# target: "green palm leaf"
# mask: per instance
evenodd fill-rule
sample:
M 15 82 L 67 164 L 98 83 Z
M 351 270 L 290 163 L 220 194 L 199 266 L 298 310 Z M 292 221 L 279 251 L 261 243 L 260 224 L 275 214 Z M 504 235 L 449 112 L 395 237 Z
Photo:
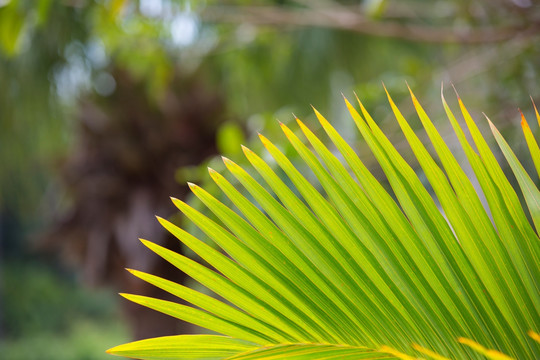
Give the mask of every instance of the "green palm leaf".
M 264 184 L 233 161 L 223 158 L 228 171 L 244 188 L 235 188 L 225 177 L 210 168 L 210 176 L 235 207 L 231 209 L 203 189 L 190 183 L 191 192 L 219 219 L 219 224 L 182 201 L 173 198 L 174 204 L 223 250 L 219 251 L 160 217 L 160 223 L 213 268 L 208 268 L 188 258 L 143 239 L 145 246 L 227 301 L 221 301 L 165 279 L 130 269 L 134 275 L 190 303 L 193 307 L 135 295 L 122 295 L 131 301 L 206 328 L 223 335 L 181 335 L 138 341 L 109 349 L 108 353 L 144 359 L 413 359 L 420 355 L 435 359 L 540 359 L 539 331 L 540 321 L 540 240 L 537 234 L 540 224 L 540 192 L 500 133 L 490 122 L 494 137 L 518 182 L 520 193 L 513 187 L 459 97 L 459 105 L 472 140 L 471 144 L 443 97 L 445 111 L 482 190 L 475 187 L 411 91 L 412 101 L 438 159 L 431 155 L 388 95 L 391 108 L 435 195 L 430 194 L 413 169 L 397 151 L 360 102 L 360 113 L 345 99 L 354 121 L 387 177 L 391 192 L 378 182 L 351 147 L 319 112 L 314 113 L 337 150 L 331 151 L 304 123 L 296 119 L 307 143 L 282 123 L 283 132 L 320 184 L 312 184 L 273 143 L 261 135 L 262 142 L 288 180 L 284 181 L 261 157 L 243 146 L 244 154 Z M 524 119 L 524 134 L 535 164 L 538 168 L 540 149 Z M 482 206 L 480 191 L 488 203 Z

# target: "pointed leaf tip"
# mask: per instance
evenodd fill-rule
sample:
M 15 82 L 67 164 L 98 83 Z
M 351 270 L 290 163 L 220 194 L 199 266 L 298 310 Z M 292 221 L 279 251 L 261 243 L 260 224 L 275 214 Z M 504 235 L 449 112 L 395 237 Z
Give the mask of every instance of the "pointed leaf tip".
M 458 102 L 462 103 L 460 102 L 462 102 L 461 99 L 461 98 L 456 88 L 452 82 L 451 85 L 455 93 L 458 100 Z
M 540 334 L 537 333 L 531 330 L 528 333 L 528 334 L 531 338 L 537 342 L 539 342 L 540 344 Z
M 218 172 L 213 169 L 209 168 L 209 174 L 213 181 L 216 182 L 218 181 L 221 176 Z
M 281 124 L 281 128 L 284 133 L 288 139 L 291 139 L 292 135 L 293 137 L 293 132 L 285 124 Z
M 249 154 L 254 153 L 251 149 L 243 145 L 242 146 L 242 151 L 245 153 L 243 154 L 251 153 Z
M 394 102 L 389 92 L 386 88 L 385 86 L 384 88 L 385 92 L 387 96 L 387 98 L 392 108 L 396 107 Z
M 492 132 L 495 133 L 499 133 L 498 129 L 495 126 L 492 122 L 487 116 L 485 113 L 482 113 L 488 122 L 489 125 Z
M 530 98 L 534 108 L 537 113 L 537 108 L 534 100 L 533 99 L 533 98 L 530 94 Z
M 181 209 L 187 207 L 189 207 L 189 205 L 188 205 L 183 201 L 179 199 L 176 199 L 176 197 L 173 201 L 174 205 L 179 208 Z
M 350 103 L 348 99 L 344 97 L 344 100 L 346 105 L 349 109 L 353 108 L 352 104 Z M 358 99 L 357 95 L 356 98 Z
M 415 350 L 428 356 L 436 360 L 450 360 L 450 359 L 439 354 L 433 351 L 416 344 L 413 343 L 412 346 Z
M 409 91 L 412 92 L 412 91 L 409 85 L 407 80 L 405 80 L 406 85 Z
M 409 85 L 407 84 L 408 89 L 412 100 L 415 107 L 419 107 L 420 105 L 420 104 Z
M 263 134 L 259 133 L 258 135 L 261 142 L 266 146 L 268 144 L 270 144 L 270 142 Z
M 322 116 L 320 112 L 313 106 L 312 107 L 312 108 L 318 119 L 319 117 L 319 120 L 321 116 Z
M 528 122 L 527 122 L 525 117 L 523 113 L 520 109 L 518 109 L 520 113 L 521 117 L 521 123 L 520 123 L 523 129 L 524 128 L 529 128 Z
M 242 149 L 244 154 L 247 158 L 249 158 L 255 155 L 256 155 L 254 151 L 247 147 L 243 147 Z
M 327 119 L 321 114 L 317 111 L 316 110 L 316 115 L 319 122 L 323 128 L 328 126 L 329 125 L 330 125 Z
M 228 158 L 224 157 L 222 157 L 224 163 L 229 170 L 232 167 L 234 167 L 238 165 L 233 161 Z
M 387 89 L 384 85 L 383 83 L 383 87 L 386 94 L 389 99 L 391 100 L 391 98 L 388 90 Z
M 535 103 L 531 95 L 531 99 L 535 112 L 535 116 L 536 114 L 537 121 L 540 127 L 540 114 L 539 114 Z
M 156 217 L 159 223 L 163 226 L 164 226 L 168 223 L 170 222 L 167 219 L 157 216 Z M 141 241 L 142 241 L 142 239 L 138 239 Z
M 405 360 L 417 360 L 417 359 L 413 357 L 406 354 L 402 353 L 397 350 L 387 346 L 383 346 L 377 351 L 380 352 L 390 354 L 400 359 Z
M 123 292 L 117 294 L 121 295 L 120 296 L 129 300 L 129 298 L 131 294 L 125 293 L 121 293 Z
M 142 238 L 139 238 L 139 241 L 144 245 L 148 247 L 150 246 L 148 245 L 153 243 L 149 241 Z

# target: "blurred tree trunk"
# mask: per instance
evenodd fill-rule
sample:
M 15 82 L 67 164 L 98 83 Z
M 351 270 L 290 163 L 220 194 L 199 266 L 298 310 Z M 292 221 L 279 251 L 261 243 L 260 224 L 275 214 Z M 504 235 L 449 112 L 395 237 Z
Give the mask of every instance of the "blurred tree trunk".
M 130 275 L 124 268 L 134 268 L 183 283 L 185 275 L 141 245 L 137 238 L 146 238 L 164 246 L 180 251 L 180 243 L 160 227 L 153 215 L 170 216 L 175 212 L 168 196 L 183 198 L 187 193 L 187 187 L 176 182 L 174 176 L 176 170 L 182 166 L 196 165 L 215 153 L 215 132 L 224 116 L 223 102 L 219 96 L 208 91 L 196 75 L 186 76 L 177 75 L 156 102 L 148 94 L 144 84 L 138 83 L 125 72 L 114 69 L 112 73 L 116 83 L 115 91 L 107 97 L 92 95 L 80 103 L 76 141 L 62 168 L 62 177 L 71 205 L 58 214 L 54 228 L 47 234 L 45 244 L 60 249 L 67 259 L 81 270 L 86 283 L 92 285 L 111 285 L 119 291 L 167 299 L 170 295 Z M 172 318 L 123 300 L 123 305 L 135 339 L 190 332 L 189 327 Z

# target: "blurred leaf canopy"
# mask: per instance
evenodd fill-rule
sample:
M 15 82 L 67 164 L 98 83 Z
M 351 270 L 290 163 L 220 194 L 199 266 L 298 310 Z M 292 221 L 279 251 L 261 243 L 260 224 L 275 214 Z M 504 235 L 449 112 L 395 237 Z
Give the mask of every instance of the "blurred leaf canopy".
M 0 209 L 29 209 L 46 189 L 52 169 L 73 140 L 73 116 L 80 98 L 90 94 L 107 98 L 115 91 L 115 79 L 111 72 L 114 67 L 128 72 L 146 87 L 149 97 L 158 103 L 174 72 L 197 73 L 207 84 L 225 94 L 229 119 L 250 119 L 241 126 L 251 134 L 265 127 L 275 128 L 274 119 L 281 110 L 301 116 L 308 113 L 310 103 L 314 103 L 339 123 L 344 116 L 338 105 L 342 92 L 356 91 L 376 113 L 381 104 L 381 80 L 399 101 L 404 94 L 404 80 L 424 99 L 436 100 L 441 81 L 452 81 L 469 100 L 472 109 L 477 102 L 504 118 L 517 119 L 516 106 L 526 108 L 529 95 L 538 96 L 537 82 L 540 65 L 540 6 L 531 0 L 443 0 L 428 2 L 417 0 L 342 0 L 258 0 L 254 1 L 136 0 L 1 0 L 0 5 L 0 80 L 3 90 L 0 94 Z

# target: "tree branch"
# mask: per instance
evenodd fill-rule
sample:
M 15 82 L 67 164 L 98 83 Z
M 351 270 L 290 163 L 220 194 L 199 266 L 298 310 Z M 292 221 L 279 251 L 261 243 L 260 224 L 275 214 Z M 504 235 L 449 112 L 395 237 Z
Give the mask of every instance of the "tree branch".
M 365 16 L 359 11 L 353 11 L 349 9 L 335 8 L 313 9 L 296 9 L 275 7 L 253 6 L 216 6 L 209 7 L 202 12 L 201 17 L 203 21 L 213 23 L 251 24 L 256 26 L 289 27 L 317 27 L 350 31 L 367 35 L 403 39 L 413 41 L 432 43 L 443 43 L 476 44 L 501 42 L 515 38 L 531 37 L 540 35 L 540 18 L 530 23 L 517 26 L 467 28 L 445 27 L 422 25 L 385 20 L 374 20 Z

